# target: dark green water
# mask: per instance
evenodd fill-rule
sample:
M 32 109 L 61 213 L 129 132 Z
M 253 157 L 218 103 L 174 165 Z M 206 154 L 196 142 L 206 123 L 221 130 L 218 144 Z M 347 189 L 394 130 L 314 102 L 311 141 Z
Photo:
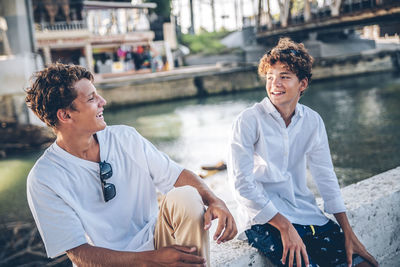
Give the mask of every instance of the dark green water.
M 388 73 L 336 80 L 313 82 L 301 101 L 321 114 L 325 122 L 328 133 L 333 161 L 341 186 L 351 184 L 400 165 L 400 79 L 398 74 Z M 261 89 L 256 91 L 204 98 L 149 105 L 105 112 L 105 117 L 108 124 L 125 124 L 135 126 L 140 133 L 152 141 L 158 147 L 187 168 L 199 173 L 202 165 L 214 164 L 226 158 L 227 140 L 232 122 L 240 111 L 265 97 L 265 91 Z M 26 201 L 25 180 L 29 170 L 41 153 L 40 151 L 0 160 L 0 223 L 15 221 L 32 220 Z

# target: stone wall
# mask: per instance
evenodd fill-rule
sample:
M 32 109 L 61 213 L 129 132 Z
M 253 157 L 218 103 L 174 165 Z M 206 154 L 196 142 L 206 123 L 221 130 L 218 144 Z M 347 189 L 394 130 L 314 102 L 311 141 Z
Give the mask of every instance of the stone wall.
M 124 106 L 144 103 L 164 101 L 193 97 L 199 97 L 243 90 L 248 90 L 264 86 L 264 84 L 257 74 L 255 66 L 252 65 L 248 66 L 211 66 L 207 68 L 198 69 L 194 68 L 193 71 L 177 74 L 172 73 L 169 75 L 164 74 L 162 77 L 158 77 L 153 74 L 153 78 L 140 79 L 127 77 L 103 81 L 95 84 L 99 92 L 108 102 L 108 107 Z
M 185 56 L 184 63 L 188 66 L 198 65 L 213 64 L 213 65 L 219 62 L 228 62 L 232 63 L 237 62 L 245 62 L 245 55 L 243 52 L 239 51 L 238 52 L 228 53 L 230 54 L 212 55 L 206 55 L 198 54 Z
M 376 258 L 382 267 L 399 266 L 400 258 L 400 167 L 396 168 L 349 186 L 342 189 L 342 193 L 347 209 L 347 214 L 354 231 L 360 240 L 371 254 Z M 250 266 L 274 266 L 253 248 L 249 246 L 245 241 L 235 240 L 219 245 L 214 242 L 211 243 L 211 266 L 229 266 L 233 267 Z M 318 204 L 322 207 L 322 199 L 317 199 Z
M 363 74 L 377 72 L 396 70 L 400 70 L 399 62 L 400 58 L 400 51 L 387 51 L 385 52 L 381 52 L 374 54 L 362 54 L 349 56 L 345 57 L 321 58 L 316 61 L 313 67 L 313 79 L 322 79 L 340 77 Z
M 198 77 L 203 81 L 204 90 L 210 95 L 215 94 L 245 90 L 253 89 L 255 88 L 264 87 L 264 82 L 260 78 L 257 73 L 255 67 L 249 67 L 240 72 L 234 71 L 228 71 L 220 73 L 215 75 L 206 76 L 202 76 Z
M 390 259 L 397 255 L 400 260 L 400 167 L 391 170 L 355 184 L 350 185 L 344 188 L 342 192 L 348 212 L 348 216 L 354 230 L 358 235 L 359 239 L 376 258 L 380 262 L 385 263 L 385 260 Z
M 193 97 L 197 95 L 197 90 L 194 83 L 194 78 L 190 77 L 188 78 L 184 78 L 158 82 L 150 81 L 147 83 L 136 83 L 134 82 L 122 85 L 115 84 L 115 87 L 109 88 L 101 86 L 97 86 L 100 95 L 102 95 L 108 102 L 107 106 L 111 107 L 133 105 L 137 104 L 161 101 L 184 98 Z

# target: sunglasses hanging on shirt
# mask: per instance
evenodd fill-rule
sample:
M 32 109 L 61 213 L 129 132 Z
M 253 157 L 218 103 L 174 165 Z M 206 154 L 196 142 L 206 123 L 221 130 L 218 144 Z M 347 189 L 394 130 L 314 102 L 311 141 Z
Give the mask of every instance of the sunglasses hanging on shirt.
M 116 189 L 113 183 L 108 183 L 105 181 L 111 177 L 113 173 L 112 169 L 111 164 L 104 161 L 103 162 L 99 162 L 100 170 L 100 178 L 102 186 L 102 190 L 105 203 L 106 202 L 107 202 L 115 197 L 116 193 Z

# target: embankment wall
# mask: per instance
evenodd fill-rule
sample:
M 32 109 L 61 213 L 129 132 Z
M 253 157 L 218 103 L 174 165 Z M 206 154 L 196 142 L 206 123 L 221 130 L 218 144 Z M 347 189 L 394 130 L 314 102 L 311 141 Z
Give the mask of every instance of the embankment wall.
M 348 186 L 342 189 L 342 193 L 347 209 L 347 214 L 354 231 L 360 240 L 371 254 L 377 259 L 381 267 L 400 266 L 400 167 L 396 168 L 362 181 Z M 253 248 L 248 245 L 245 241 L 235 240 L 217 246 L 213 241 L 211 248 L 212 266 L 229 266 L 233 267 L 250 266 L 274 266 Z M 322 206 L 322 200 L 318 199 L 319 206 Z

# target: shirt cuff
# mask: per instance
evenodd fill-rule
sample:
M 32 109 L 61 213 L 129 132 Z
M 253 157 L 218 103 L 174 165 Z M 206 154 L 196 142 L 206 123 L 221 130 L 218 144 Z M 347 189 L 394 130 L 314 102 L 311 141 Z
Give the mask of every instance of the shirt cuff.
M 264 207 L 253 219 L 253 223 L 256 224 L 264 224 L 271 220 L 278 212 L 278 211 L 272 202 L 273 201 L 269 201 Z
M 325 212 L 330 213 L 328 214 L 333 214 L 346 211 L 346 208 L 344 204 L 343 198 L 340 196 L 336 197 L 327 201 L 324 200 L 324 208 Z

